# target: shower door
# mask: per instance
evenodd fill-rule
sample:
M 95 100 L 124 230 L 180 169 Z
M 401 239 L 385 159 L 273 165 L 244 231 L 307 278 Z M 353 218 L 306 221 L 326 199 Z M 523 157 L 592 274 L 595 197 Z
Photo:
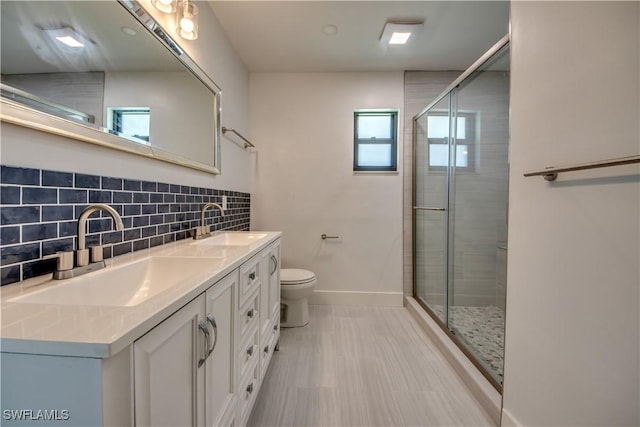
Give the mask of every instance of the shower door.
M 491 382 L 500 390 L 502 383 L 506 281 L 509 127 L 509 51 L 505 45 L 414 119 L 414 296 L 441 325 Z
M 415 160 L 414 191 L 414 234 L 420 238 L 414 238 L 414 259 L 415 297 L 430 308 L 435 316 L 446 325 L 447 313 L 447 289 L 448 265 L 447 261 L 448 231 L 448 219 L 447 210 L 449 185 L 449 148 L 450 132 L 448 120 L 450 97 L 446 96 L 429 111 L 414 122 Z M 428 162 L 435 162 L 438 166 L 431 166 Z

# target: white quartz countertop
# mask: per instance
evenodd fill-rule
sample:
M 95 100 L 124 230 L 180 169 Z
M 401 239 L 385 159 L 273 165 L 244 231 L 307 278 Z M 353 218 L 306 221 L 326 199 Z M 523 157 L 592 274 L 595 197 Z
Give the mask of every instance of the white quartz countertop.
M 113 356 L 224 277 L 281 236 L 281 232 L 259 232 L 267 235 L 253 243 L 242 246 L 222 246 L 200 245 L 190 238 L 173 243 L 116 257 L 106 261 L 107 268 L 80 277 L 98 274 L 150 257 L 167 257 L 184 260 L 185 270 L 190 267 L 190 261 L 195 258 L 211 260 L 205 263 L 198 263 L 198 273 L 190 271 L 187 279 L 134 306 L 83 305 L 76 303 L 40 303 L 13 301 L 18 297 L 38 292 L 46 287 L 62 285 L 65 280 L 53 280 L 51 274 L 31 279 L 15 284 L 4 286 L 0 289 L 0 314 L 1 324 L 0 351 L 5 352 L 100 358 L 107 358 Z

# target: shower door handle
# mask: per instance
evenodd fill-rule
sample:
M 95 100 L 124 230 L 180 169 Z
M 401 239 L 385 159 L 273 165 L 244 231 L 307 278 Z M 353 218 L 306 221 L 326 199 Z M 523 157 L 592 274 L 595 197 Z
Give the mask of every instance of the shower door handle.
M 446 208 L 430 207 L 426 207 L 414 206 L 413 209 L 415 210 L 419 210 L 436 211 L 446 211 Z

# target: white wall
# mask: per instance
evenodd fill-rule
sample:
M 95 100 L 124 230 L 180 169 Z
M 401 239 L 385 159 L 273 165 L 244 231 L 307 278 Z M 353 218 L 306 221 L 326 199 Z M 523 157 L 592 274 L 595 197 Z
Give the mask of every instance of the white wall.
M 2 163 L 8 165 L 80 172 L 159 181 L 179 184 L 249 192 L 251 188 L 251 174 L 252 156 L 224 135 L 222 143 L 222 175 L 216 176 L 202 172 L 97 146 L 12 125 L 2 123 L 1 134 Z M 228 41 L 216 17 L 206 3 L 200 3 L 199 28 L 199 38 L 193 41 L 182 40 L 175 33 L 174 17 L 160 14 L 150 4 L 150 0 L 143 0 L 142 4 L 162 22 L 167 31 L 222 89 L 222 124 L 249 133 L 249 76 L 248 72 Z
M 569 425 L 640 425 L 639 320 L 640 254 L 640 169 L 637 165 L 562 174 L 554 184 L 538 178 L 523 178 L 523 172 L 553 165 L 564 165 L 639 154 L 639 118 L 640 2 L 513 2 L 511 12 L 512 25 L 511 112 L 512 121 L 506 345 L 503 425 L 519 424 L 532 426 Z
M 402 124 L 403 88 L 403 72 L 379 73 L 273 74 L 251 74 L 251 134 L 259 136 L 257 141 L 255 195 L 253 199 L 252 229 L 283 230 L 283 267 L 310 269 L 319 279 L 313 302 L 402 304 L 402 170 L 397 174 L 353 174 L 353 113 L 355 109 L 389 108 L 399 109 Z M 320 240 L 323 233 L 340 236 L 339 240 Z
M 203 163 L 212 164 L 214 157 L 214 127 L 206 124 L 212 123 L 215 116 L 212 94 L 203 89 L 202 84 L 188 71 L 165 71 L 163 72 L 106 72 L 104 78 L 104 107 L 103 111 L 104 123 L 110 125 L 108 118 L 108 108 L 141 107 L 150 108 L 150 139 L 152 147 L 179 154 L 183 157 Z

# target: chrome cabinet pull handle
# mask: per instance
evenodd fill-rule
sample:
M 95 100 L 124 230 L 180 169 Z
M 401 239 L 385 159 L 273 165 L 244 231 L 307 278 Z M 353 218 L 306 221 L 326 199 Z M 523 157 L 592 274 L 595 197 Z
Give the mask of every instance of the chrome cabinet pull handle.
M 249 357 L 251 357 L 253 355 L 254 351 L 254 346 L 252 345 L 248 348 L 247 348 L 246 352 Z
M 255 276 L 255 272 L 251 272 L 249 275 L 249 279 L 251 280 L 255 280 L 256 274 Z
M 208 330 L 207 325 L 202 319 L 198 324 L 198 329 L 204 334 L 205 340 L 205 352 L 204 357 L 199 360 L 198 363 L 198 368 L 202 366 L 205 362 L 207 357 L 209 356 L 208 350 L 210 346 L 210 335 Z
M 252 308 L 249 310 L 248 310 L 246 314 L 249 319 L 252 319 L 253 318 L 255 314 L 255 310 Z
M 266 355 L 269 351 L 269 347 L 268 345 L 264 347 L 263 351 Z
M 277 271 L 278 265 L 278 261 L 276 256 L 272 255 L 271 256 L 271 260 L 272 260 L 274 264 L 273 271 L 269 274 L 272 275 Z
M 217 343 L 218 334 L 217 329 L 217 325 L 215 319 L 215 318 L 210 312 L 207 316 L 207 320 L 213 329 L 214 337 L 213 343 L 211 347 L 208 351 L 206 356 L 205 359 L 209 357 L 212 354 L 216 347 Z

